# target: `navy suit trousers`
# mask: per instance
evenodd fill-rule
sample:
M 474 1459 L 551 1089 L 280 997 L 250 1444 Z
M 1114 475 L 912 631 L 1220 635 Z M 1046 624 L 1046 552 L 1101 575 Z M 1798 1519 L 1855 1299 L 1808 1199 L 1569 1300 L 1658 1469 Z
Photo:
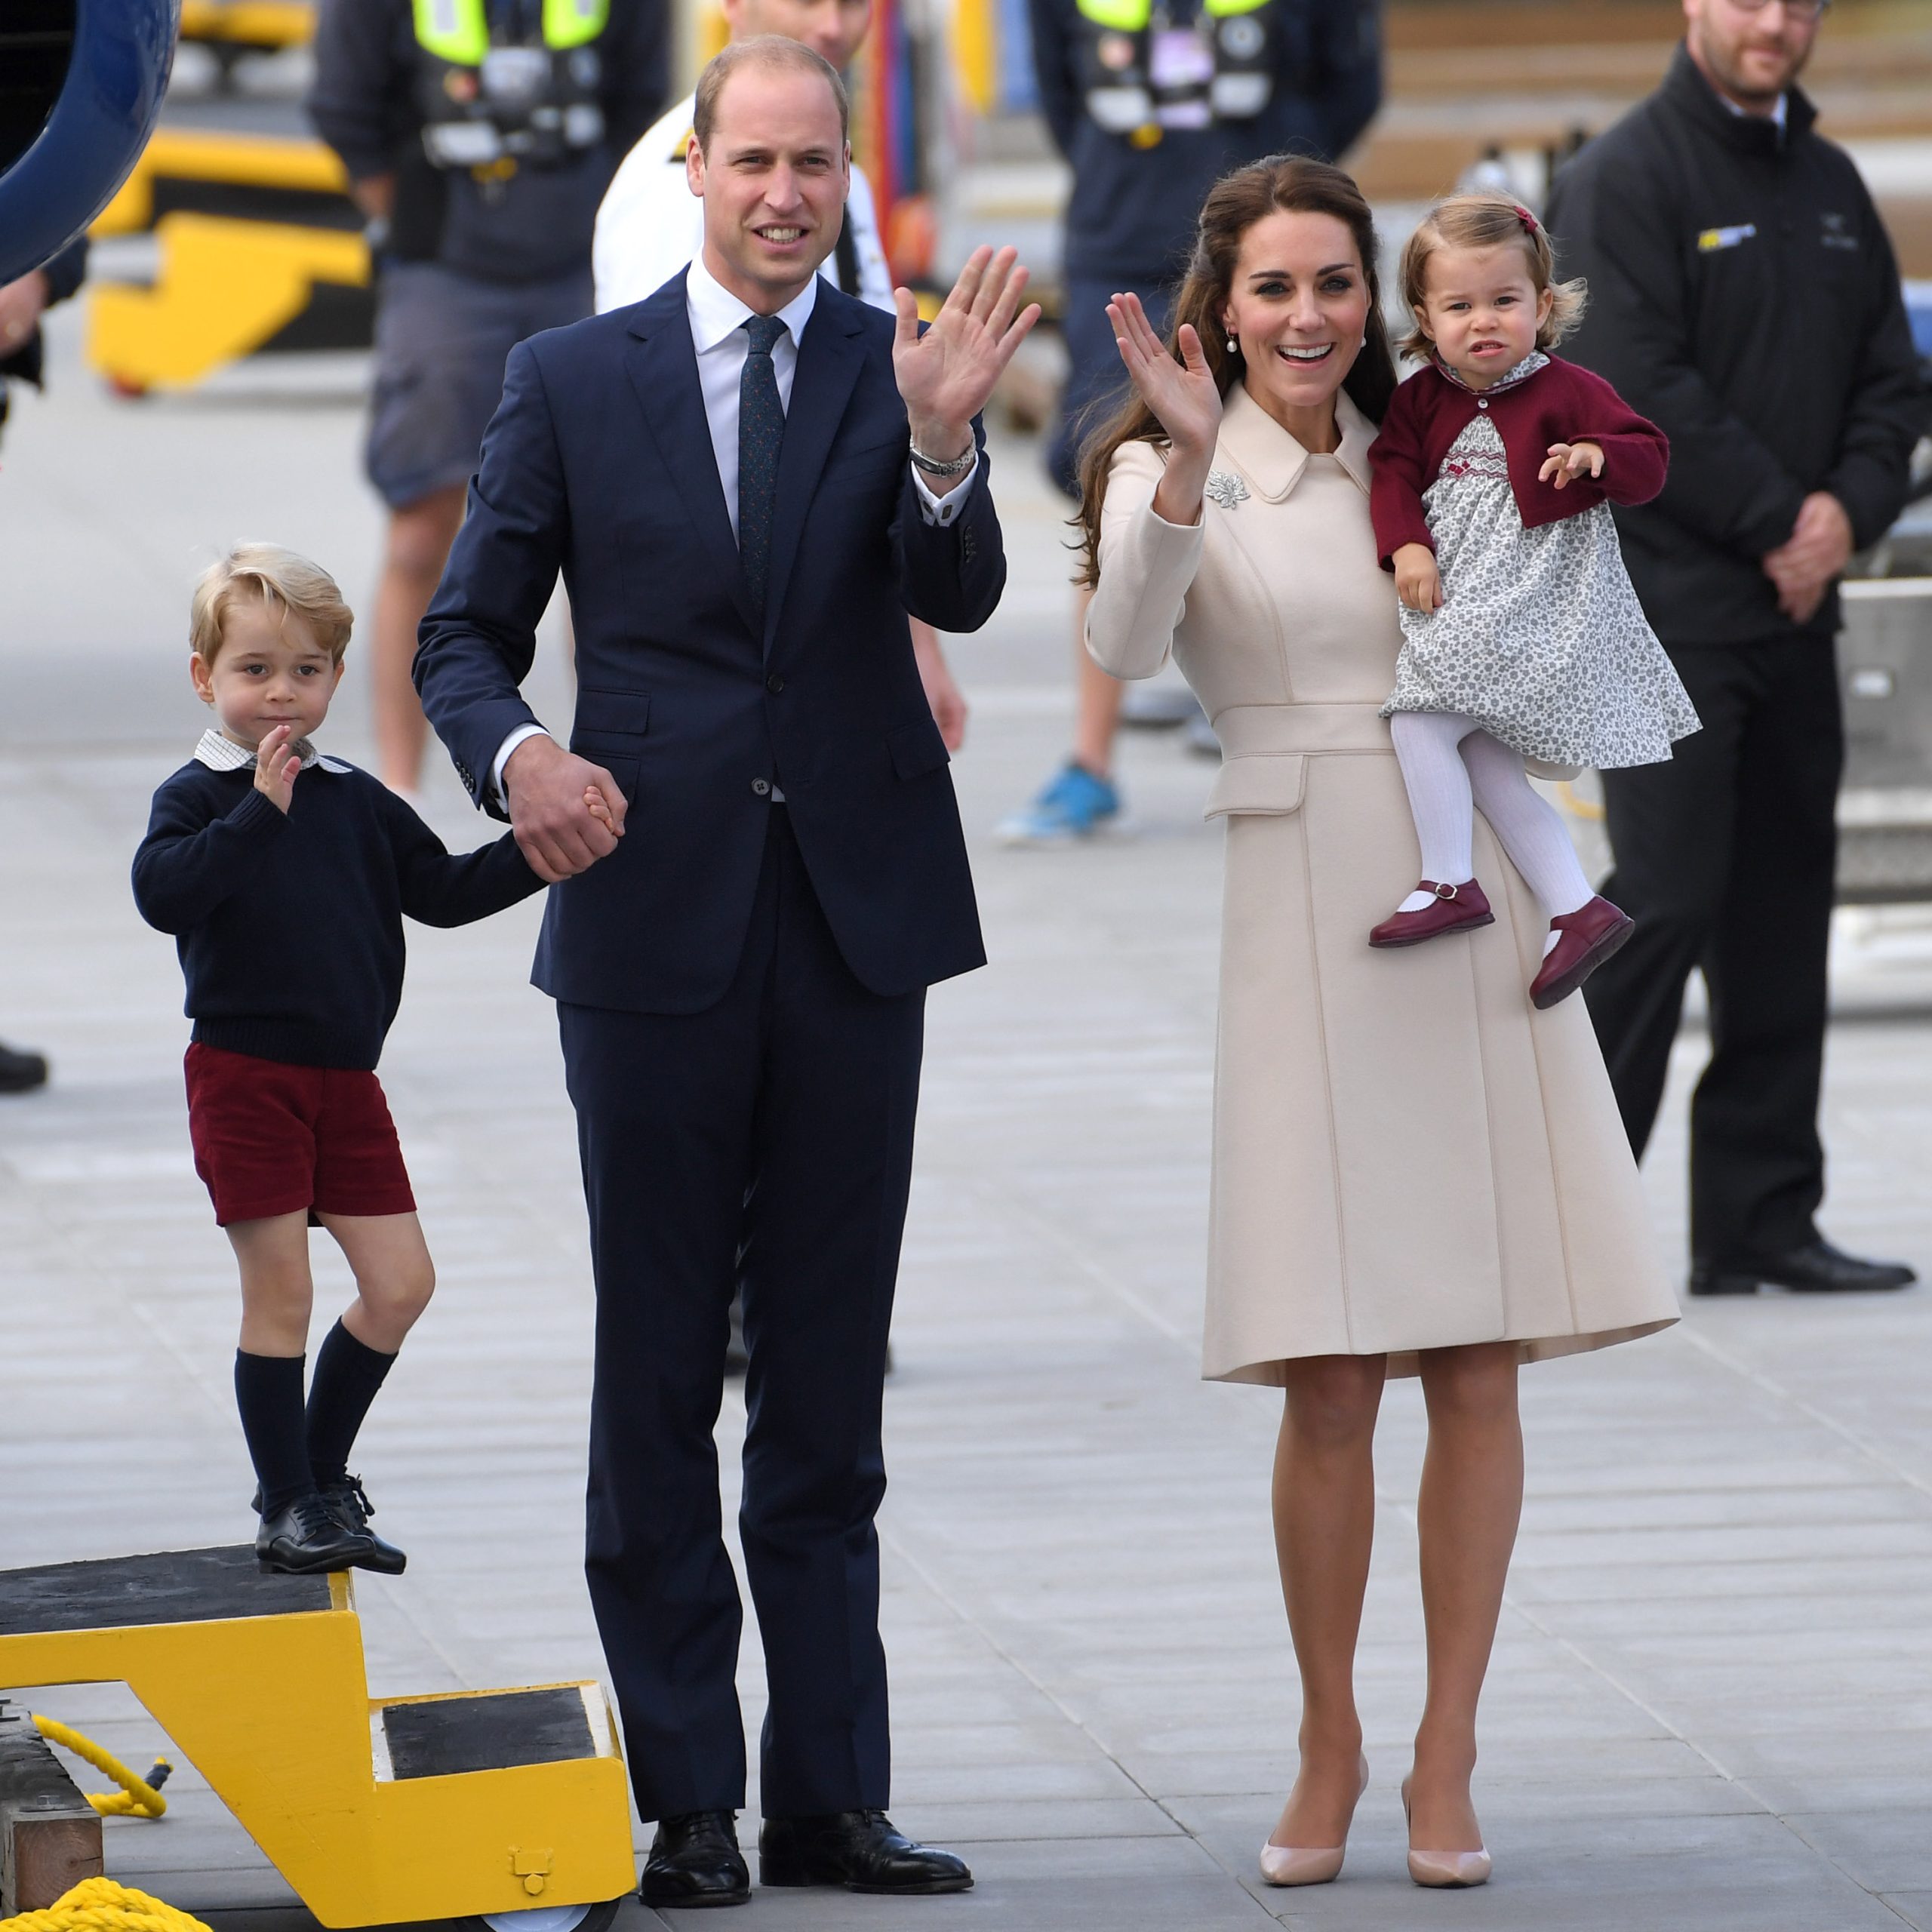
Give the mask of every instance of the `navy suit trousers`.
M 773 805 L 744 953 L 724 998 L 697 1014 L 645 1014 L 561 1003 L 558 1013 L 569 1092 L 577 1112 L 598 1300 L 586 1560 L 590 1595 L 614 1684 L 640 1814 L 646 1820 L 744 1805 L 746 1752 L 734 1680 L 743 1611 L 723 1536 L 714 1429 L 721 1401 L 729 1302 L 741 1280 L 749 1366 L 740 1528 L 745 1564 L 765 1653 L 770 1700 L 761 1753 L 761 1805 L 768 1817 L 823 1814 L 888 1804 L 890 1757 L 885 1657 L 878 1635 L 878 1561 L 874 1516 L 883 1494 L 882 1389 L 891 1306 L 909 1182 L 923 1038 L 924 989 L 888 997 L 868 992 L 844 964 L 821 910 L 783 805 Z

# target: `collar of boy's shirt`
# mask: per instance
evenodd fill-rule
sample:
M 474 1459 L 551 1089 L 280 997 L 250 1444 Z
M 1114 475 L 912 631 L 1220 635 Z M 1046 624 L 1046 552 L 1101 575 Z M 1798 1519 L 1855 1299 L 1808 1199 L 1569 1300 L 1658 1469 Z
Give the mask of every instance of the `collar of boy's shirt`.
M 1438 355 L 1432 358 L 1439 372 L 1453 385 L 1477 397 L 1489 396 L 1515 386 L 1547 365 L 1551 358 L 1543 351 L 1534 349 L 1506 373 L 1482 389 L 1470 383 Z
M 216 771 L 227 771 L 255 765 L 257 753 L 223 736 L 218 730 L 211 727 L 205 731 L 193 753 L 194 759 Z M 340 774 L 351 768 L 321 754 L 306 737 L 293 740 L 288 746 L 300 758 L 300 768 L 305 771 L 314 766 Z

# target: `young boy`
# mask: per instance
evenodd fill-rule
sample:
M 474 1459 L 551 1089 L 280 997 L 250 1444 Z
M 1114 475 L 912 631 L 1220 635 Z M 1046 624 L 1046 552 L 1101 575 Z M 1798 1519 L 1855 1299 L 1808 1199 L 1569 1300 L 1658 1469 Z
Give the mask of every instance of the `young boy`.
M 401 915 L 444 927 L 478 920 L 537 892 L 542 884 L 509 835 L 478 851 L 453 857 L 412 810 L 368 774 L 316 752 L 310 743 L 340 680 L 352 616 L 326 571 L 275 545 L 239 545 L 203 575 L 192 596 L 190 669 L 195 692 L 217 716 L 190 761 L 159 787 L 132 874 L 137 906 L 148 923 L 177 937 L 194 1028 L 185 1068 L 195 1161 L 240 1264 L 243 1312 L 234 1380 L 242 1426 L 260 1484 L 256 1552 L 263 1569 L 303 1574 L 352 1565 L 400 1574 L 405 1553 L 369 1531 L 371 1505 L 346 1460 L 371 1401 L 433 1288 L 433 1271 L 389 1112 L 374 1070 L 398 1004 L 405 964 Z M 351 1263 L 358 1294 L 321 1345 L 305 1410 L 303 1372 L 312 1297 L 307 1229 L 326 1228 Z

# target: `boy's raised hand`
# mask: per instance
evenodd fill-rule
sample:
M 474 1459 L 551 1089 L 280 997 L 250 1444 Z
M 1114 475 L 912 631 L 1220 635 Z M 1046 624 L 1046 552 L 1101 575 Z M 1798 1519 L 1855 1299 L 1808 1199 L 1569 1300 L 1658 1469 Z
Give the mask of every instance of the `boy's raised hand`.
M 265 795 L 283 814 L 288 812 L 294 782 L 302 766 L 300 755 L 288 749 L 293 728 L 286 724 L 275 727 L 259 743 L 256 762 L 255 788 Z
M 1601 446 L 1586 440 L 1572 443 L 1558 442 L 1549 446 L 1546 461 L 1539 471 L 1539 481 L 1552 483 L 1560 491 L 1572 481 L 1586 474 L 1593 479 L 1601 476 L 1605 457 Z
M 1427 546 L 1417 542 L 1401 545 L 1395 551 L 1392 560 L 1399 599 L 1405 608 L 1420 613 L 1432 612 L 1441 607 L 1444 601 L 1438 568 L 1434 553 Z

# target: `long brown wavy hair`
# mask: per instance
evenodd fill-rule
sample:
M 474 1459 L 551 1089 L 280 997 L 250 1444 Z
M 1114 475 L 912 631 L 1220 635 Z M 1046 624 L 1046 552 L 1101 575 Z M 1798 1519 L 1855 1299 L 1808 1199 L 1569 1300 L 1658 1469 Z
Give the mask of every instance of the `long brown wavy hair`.
M 1246 165 L 1220 179 L 1204 202 L 1189 266 L 1176 300 L 1166 346 L 1179 361 L 1178 334 L 1183 323 L 1194 326 L 1209 368 L 1224 398 L 1245 367 L 1241 349 L 1228 346 L 1223 316 L 1230 297 L 1242 237 L 1255 223 L 1277 212 L 1327 214 L 1351 229 L 1364 272 L 1369 300 L 1365 342 L 1343 380 L 1343 388 L 1369 420 L 1380 423 L 1396 386 L 1396 374 L 1382 309 L 1375 231 L 1371 209 L 1353 180 L 1338 168 L 1303 156 L 1276 155 Z M 1115 451 L 1128 440 L 1166 441 L 1159 420 L 1130 384 L 1115 398 L 1082 442 L 1078 465 L 1081 505 L 1072 521 L 1079 531 L 1080 582 L 1089 588 L 1097 583 L 1100 518 L 1110 466 Z

